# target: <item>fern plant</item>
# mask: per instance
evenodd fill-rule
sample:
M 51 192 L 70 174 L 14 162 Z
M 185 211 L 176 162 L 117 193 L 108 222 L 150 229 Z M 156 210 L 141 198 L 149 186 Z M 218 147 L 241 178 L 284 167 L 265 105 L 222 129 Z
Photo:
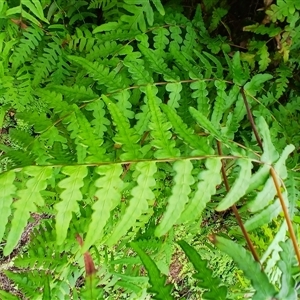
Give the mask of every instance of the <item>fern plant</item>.
M 283 137 L 276 116 L 276 99 L 285 93 L 286 87 L 276 90 L 274 86 L 284 83 L 291 74 L 289 64 L 284 57 L 278 69 L 266 71 L 269 65 L 267 50 L 258 40 L 250 45 L 248 54 L 258 46 L 260 50 L 259 68 L 253 72 L 253 62 L 248 62 L 240 52 L 226 53 L 230 43 L 226 37 L 214 34 L 229 8 L 213 10 L 211 26 L 198 5 L 194 17 L 189 19 L 180 11 L 158 1 L 89 1 L 72 2 L 23 1 L 17 6 L 1 5 L 6 33 L 1 35 L 1 104 L 6 112 L 13 111 L 14 118 L 25 123 L 30 128 L 25 132 L 17 128 L 8 131 L 14 146 L 7 142 L 0 145 L 2 159 L 6 161 L 5 171 L 0 173 L 0 184 L 4 187 L 0 198 L 1 215 L 0 236 L 4 243 L 3 255 L 15 257 L 14 264 L 23 269 L 21 273 L 7 272 L 7 276 L 16 283 L 26 297 L 39 300 L 38 290 L 42 289 L 45 298 L 101 299 L 118 286 L 124 298 L 146 298 L 148 286 L 157 299 L 172 299 L 171 286 L 164 286 L 165 277 L 157 277 L 161 270 L 168 270 L 177 228 L 198 222 L 210 201 L 218 212 L 233 208 L 246 239 L 247 233 L 271 222 L 275 218 L 283 225 L 263 256 L 262 263 L 266 263 L 268 274 L 289 271 L 280 284 L 280 275 L 271 284 L 265 274 L 260 277 L 269 286 L 266 290 L 250 275 L 259 268 L 240 246 L 218 238 L 213 242 L 223 250 L 227 247 L 237 251 L 236 262 L 257 290 L 252 299 L 262 297 L 292 297 L 293 280 L 290 274 L 292 266 L 286 253 L 292 248 L 285 243 L 287 227 L 295 243 L 289 217 L 294 215 L 298 188 L 289 158 L 296 147 L 289 142 L 275 143 Z M 208 271 L 208 283 L 200 273 L 205 264 L 197 264 L 198 254 L 184 242 L 179 243 L 199 273 L 195 276 L 208 299 L 226 298 L 226 287 L 217 291 L 213 285 L 220 283 Z M 17 252 L 19 242 L 34 214 L 47 215 L 50 221 L 42 219 L 25 251 Z M 136 251 L 149 273 L 149 280 L 141 275 L 139 258 L 130 255 Z M 98 25 L 97 14 L 101 8 L 105 23 Z M 250 265 L 245 271 L 241 263 L 244 253 Z M 293 19 L 288 19 L 294 29 Z M 92 272 L 85 271 L 93 265 Z M 74 237 L 80 237 L 79 245 Z M 157 258 L 160 268 L 155 263 Z

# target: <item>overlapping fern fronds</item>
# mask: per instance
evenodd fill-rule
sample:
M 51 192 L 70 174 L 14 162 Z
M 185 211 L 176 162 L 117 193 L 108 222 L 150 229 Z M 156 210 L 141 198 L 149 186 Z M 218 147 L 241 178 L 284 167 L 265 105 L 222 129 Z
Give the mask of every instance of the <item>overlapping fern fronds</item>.
M 149 245 L 162 244 L 166 236 L 173 240 L 173 232 L 181 224 L 191 224 L 200 218 L 208 203 L 213 199 L 216 211 L 223 211 L 238 203 L 240 213 L 250 211 L 245 226 L 249 232 L 281 215 L 281 209 L 270 169 L 276 172 L 285 203 L 289 204 L 294 196 L 288 184 L 288 159 L 294 149 L 293 145 L 278 145 L 273 142 L 282 135 L 279 131 L 270 131 L 271 121 L 260 116 L 272 100 L 266 100 L 264 88 L 268 89 L 270 98 L 280 97 L 284 92 L 290 72 L 282 64 L 276 74 L 264 73 L 269 63 L 267 49 L 261 48 L 258 74 L 252 75 L 250 67 L 238 51 L 231 57 L 220 51 L 230 45 L 228 39 L 209 36 L 227 11 L 214 10 L 218 17 L 207 31 L 199 6 L 193 20 L 189 21 L 181 14 L 166 13 L 159 0 L 145 2 L 125 0 L 119 5 L 124 13 L 120 19 L 118 2 L 92 1 L 89 8 L 101 7 L 108 22 L 96 27 L 86 22 L 74 32 L 61 24 L 57 27 L 46 27 L 49 20 L 62 18 L 61 6 L 53 6 L 46 19 L 38 1 L 21 1 L 28 9 L 7 8 L 6 15 L 10 17 L 14 13 L 35 24 L 44 22 L 47 32 L 36 25 L 31 25 L 15 37 L 18 41 L 9 43 L 11 31 L 6 35 L 0 35 L 2 54 L 0 78 L 2 85 L 1 104 L 8 110 L 12 109 L 16 119 L 28 125 L 28 131 L 10 130 L 12 145 L 4 144 L 0 146 L 7 163 L 5 172 L 0 173 L 0 186 L 4 187 L 0 199 L 0 236 L 5 242 L 4 255 L 10 255 L 17 245 L 33 213 L 46 213 L 56 222 L 44 226 L 36 235 L 44 238 L 47 251 L 36 252 L 31 247 L 23 265 L 20 258 L 15 261 L 23 267 L 38 264 L 59 273 L 71 261 L 62 259 L 61 264 L 31 260 L 33 256 L 53 255 L 56 260 L 60 259 L 58 254 L 69 250 L 73 259 L 79 259 L 79 252 L 91 251 L 96 258 L 100 248 L 106 254 L 97 261 L 108 265 L 108 254 L 116 248 L 121 249 L 138 236 L 150 235 Z M 83 1 L 66 10 L 66 17 L 73 24 L 85 18 L 95 19 L 94 13 L 84 15 L 82 9 L 89 4 Z M 252 138 L 252 131 L 249 120 L 249 110 L 253 112 L 263 147 L 261 152 Z M 231 189 L 226 195 L 222 186 L 222 171 L 225 167 Z M 285 239 L 285 227 L 274 244 L 268 248 L 280 252 L 279 243 Z M 45 291 L 55 281 L 43 270 Z M 157 273 L 157 267 L 135 246 L 142 259 Z M 70 242 L 76 233 L 83 235 L 82 249 L 74 242 Z M 218 155 L 216 141 L 222 142 L 224 155 Z M 150 278 L 156 294 L 161 282 Z M 273 91 L 272 84 L 285 83 L 282 89 Z M 281 271 L 290 270 L 290 263 L 280 265 Z M 65 274 L 57 277 L 66 279 L 74 270 L 68 269 Z M 141 292 L 132 282 L 125 287 Z M 94 292 L 97 282 L 92 280 L 90 290 Z M 288 246 L 283 246 L 283 258 L 287 256 Z M 84 289 L 81 295 L 89 295 L 89 289 Z M 270 265 L 276 264 L 276 257 L 272 257 Z M 26 11 L 32 8 L 33 17 Z M 163 292 L 170 293 L 168 286 Z M 69 285 L 76 290 L 75 283 Z M 120 285 L 127 285 L 124 279 Z M 182 244 L 189 253 L 188 246 Z

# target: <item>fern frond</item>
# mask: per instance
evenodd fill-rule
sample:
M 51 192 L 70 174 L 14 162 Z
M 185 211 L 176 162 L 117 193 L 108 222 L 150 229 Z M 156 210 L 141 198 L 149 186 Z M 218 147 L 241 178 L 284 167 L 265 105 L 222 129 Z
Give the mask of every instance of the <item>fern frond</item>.
M 194 119 L 196 120 L 199 125 L 216 138 L 216 139 L 225 143 L 227 142 L 226 139 L 215 127 L 206 117 L 206 116 L 199 111 L 192 107 L 191 108 L 190 106 L 189 111 Z
M 92 218 L 85 240 L 84 245 L 84 249 L 87 250 L 94 244 L 102 238 L 103 232 L 104 227 L 107 221 L 110 217 L 110 212 L 118 205 L 121 200 L 121 194 L 122 188 L 124 184 L 120 177 L 123 172 L 123 167 L 119 164 L 115 164 L 107 166 L 100 166 L 94 171 L 99 174 L 101 177 L 97 179 L 94 183 L 97 189 L 95 196 L 97 199 L 93 206 L 93 213 Z
M 74 111 L 76 118 L 78 128 L 76 140 L 78 140 L 78 143 L 86 148 L 87 153 L 91 156 L 87 157 L 86 161 L 91 162 L 100 161 L 104 161 L 105 159 L 104 155 L 105 151 L 101 145 L 103 144 L 103 140 L 98 137 L 93 131 L 91 127 L 91 125 L 85 116 L 82 112 L 78 107 L 74 106 Z
M 220 7 L 214 9 L 212 14 L 211 21 L 209 28 L 209 32 L 211 32 L 215 30 L 218 26 L 222 19 L 228 12 L 228 10 L 224 8 Z
M 172 195 L 168 199 L 168 204 L 161 220 L 159 224 L 155 230 L 155 235 L 159 237 L 167 233 L 180 217 L 184 209 L 186 203 L 188 202 L 191 189 L 190 187 L 195 181 L 191 173 L 193 166 L 190 160 L 181 160 L 174 163 L 173 167 L 176 173 L 174 180 L 174 185 L 172 188 Z
M 210 105 L 210 101 L 208 97 L 207 85 L 205 81 L 194 77 L 193 75 L 191 78 L 192 79 L 198 80 L 196 82 L 192 82 L 190 85 L 190 88 L 195 91 L 191 94 L 192 99 L 193 97 L 195 100 L 196 98 L 198 111 L 202 113 L 203 115 L 207 117 L 209 112 Z
M 127 118 L 123 115 L 121 111 L 109 98 L 102 94 L 102 98 L 106 104 L 108 108 L 114 122 L 116 126 L 118 133 L 114 138 L 114 141 L 120 145 L 121 145 L 124 152 L 119 156 L 123 160 L 128 160 L 140 158 L 142 155 L 140 151 L 140 145 L 136 143 L 142 138 L 138 135 L 134 129 L 130 127 L 130 124 Z
M 269 177 L 265 184 L 263 188 L 257 195 L 254 200 L 247 204 L 247 209 L 252 212 L 256 212 L 262 209 L 268 205 L 270 201 L 272 201 L 275 195 L 276 195 L 276 191 L 272 177 Z M 275 162 L 274 168 L 277 174 L 281 179 L 285 179 L 287 176 L 287 172 L 286 168 L 285 163 L 289 155 L 295 148 L 293 145 L 287 145 L 283 151 L 280 157 L 276 163 Z
M 123 87 L 122 78 L 123 77 L 117 76 L 114 72 L 110 72 L 109 68 L 99 63 L 95 62 L 91 62 L 84 58 L 76 56 L 68 56 L 68 59 L 78 64 L 89 73 L 87 74 L 99 83 L 97 84 L 103 85 L 107 87 L 109 92 L 112 92 L 119 89 Z
M 153 79 L 150 75 L 145 65 L 145 61 L 144 60 L 140 58 L 142 53 L 138 52 L 132 52 L 126 56 L 123 63 L 127 67 L 129 72 L 132 76 L 133 80 L 139 85 L 143 85 L 151 83 L 153 83 Z M 142 90 L 146 89 L 144 87 L 140 87 L 141 91 Z
M 73 103 L 73 102 L 77 103 L 84 102 L 86 101 L 95 99 L 99 97 L 90 87 L 81 86 L 75 85 L 71 86 L 73 87 L 68 86 L 60 85 L 62 86 L 56 85 L 50 85 L 49 90 L 59 93 L 63 95 L 65 100 L 69 103 Z
M 280 64 L 279 68 L 276 69 L 276 70 L 278 74 L 278 78 L 275 80 L 276 84 L 276 92 L 275 96 L 277 100 L 278 99 L 283 95 L 286 90 L 288 86 L 289 80 L 292 76 L 292 71 L 290 67 L 284 64 Z
M 102 101 L 97 100 L 97 101 L 92 102 L 85 106 L 86 111 L 92 111 L 94 119 L 90 122 L 94 130 L 94 134 L 100 138 L 101 139 L 102 139 L 104 134 L 107 130 L 107 126 L 111 123 L 109 121 L 105 116 L 105 112 L 104 105 Z
M 154 293 L 154 299 L 161 300 L 174 300 L 174 299 L 171 294 L 171 292 L 173 287 L 170 283 L 166 285 L 166 281 L 167 279 L 165 275 L 160 276 L 162 275 L 161 274 L 157 266 L 151 257 L 150 257 L 135 243 L 131 243 L 131 245 L 135 252 L 138 254 L 142 261 L 145 267 L 148 272 L 149 280 L 151 286 L 152 287 L 147 290 L 151 293 Z
M 68 38 L 68 43 L 69 49 L 74 50 L 79 50 L 79 52 L 83 52 L 84 51 L 89 53 L 96 42 L 97 40 L 89 30 L 85 28 L 86 29 L 81 30 L 80 28 L 76 27 L 76 31 L 75 35 L 71 36 L 69 40 Z
M 27 167 L 24 171 L 26 175 L 30 176 L 30 180 L 27 180 L 25 189 L 21 189 L 17 191 L 16 195 L 18 199 L 13 205 L 15 209 L 12 221 L 11 228 L 8 235 L 7 242 L 4 249 L 4 254 L 9 255 L 17 244 L 21 236 L 29 218 L 31 212 L 37 212 L 37 206 L 44 206 L 44 200 L 40 193 L 41 191 L 45 190 L 47 185 L 47 181 L 52 175 L 52 167 Z
M 179 103 L 178 102 L 180 101 L 181 97 L 180 93 L 182 89 L 182 86 L 180 82 L 178 83 L 168 83 L 166 86 L 166 90 L 171 93 L 169 95 L 168 105 L 171 107 L 175 108 L 175 109 L 179 107 Z
M 15 179 L 16 176 L 14 171 L 9 171 L 0 175 L 0 184 L 2 188 L 2 190 L 0 200 L 1 221 L 0 228 L 0 239 L 1 241 L 4 235 L 6 224 L 8 223 L 8 219 L 11 213 L 11 206 L 13 202 L 13 198 L 15 194 L 16 190 L 16 187 L 14 183 Z
M 248 159 L 237 159 L 237 163 L 240 167 L 240 171 L 238 176 L 236 180 L 230 190 L 226 195 L 224 199 L 223 198 L 215 210 L 219 211 L 225 210 L 227 209 L 237 202 L 243 196 L 244 196 L 249 186 L 251 174 L 252 164 L 250 160 Z
M 259 263 L 255 262 L 251 254 L 247 251 L 240 245 L 232 241 L 219 236 L 213 237 L 213 243 L 223 252 L 232 257 L 232 258 L 238 266 L 247 276 L 251 281 L 252 285 L 256 291 L 252 298 L 253 300 L 268 299 L 276 298 L 276 291 L 273 285 L 269 282 L 268 278 L 265 273 L 261 269 Z
M 257 34 L 261 34 L 264 35 L 266 34 L 270 36 L 270 37 L 274 37 L 278 35 L 283 30 L 279 27 L 277 27 L 276 28 L 275 23 L 271 23 L 270 26 L 267 27 L 266 25 L 257 23 L 256 24 L 245 26 L 243 29 L 243 31 L 253 32 Z
M 182 140 L 195 150 L 191 153 L 194 155 L 205 155 L 212 154 L 212 149 L 208 146 L 206 138 L 203 138 L 199 137 L 194 133 L 192 129 L 187 126 L 178 115 L 175 110 L 170 107 L 169 105 L 161 104 L 161 107 L 163 111 L 166 115 L 171 124 L 179 138 L 184 139 Z
M 137 0 L 124 0 L 125 4 L 122 5 L 123 9 L 124 9 L 131 14 L 129 15 L 123 15 L 120 20 L 129 25 L 127 25 L 127 27 L 135 29 L 139 29 L 143 32 L 147 31 L 146 30 L 146 20 L 149 25 L 152 26 L 154 18 L 153 13 L 154 15 L 153 9 L 149 1 Z M 164 9 L 160 1 L 161 0 L 153 0 L 150 2 L 153 2 L 155 6 L 161 14 L 164 14 Z
M 217 81 L 217 79 L 214 83 L 217 89 L 217 95 L 215 100 L 213 112 L 211 117 L 211 121 L 213 125 L 217 128 L 221 127 L 220 126 L 220 122 L 222 118 L 224 112 L 225 102 L 227 97 L 226 96 L 225 91 L 226 87 L 226 83 L 223 81 Z
M 164 51 L 169 43 L 169 41 L 168 37 L 170 33 L 169 33 L 168 29 L 161 27 L 160 27 L 152 31 L 153 35 L 154 33 L 153 41 L 154 39 L 154 45 L 155 49 L 157 49 L 160 57 L 165 57 L 166 55 L 166 53 Z
M 205 165 L 207 169 L 200 172 L 198 176 L 199 181 L 197 185 L 197 190 L 193 197 L 186 205 L 184 210 L 179 219 L 178 223 L 184 223 L 191 222 L 195 220 L 201 216 L 201 214 L 205 208 L 207 203 L 211 200 L 212 195 L 216 193 L 216 187 L 221 184 L 222 180 L 221 172 L 222 163 L 219 158 L 211 158 L 206 160 Z
M 181 47 L 181 50 L 186 53 L 192 56 L 193 56 L 194 50 L 196 50 L 200 51 L 201 49 L 198 42 L 197 41 L 199 38 L 191 23 L 187 22 L 186 25 L 186 34 Z
M 281 259 L 278 263 L 278 265 L 282 272 L 281 281 L 281 287 L 277 297 L 280 299 L 296 299 L 297 297 L 297 293 L 295 287 L 295 281 L 292 275 L 293 273 L 292 269 L 294 265 L 294 263 L 293 256 L 294 256 L 292 243 L 291 240 L 287 240 L 285 243 L 283 242 L 280 243 L 282 250 L 279 254 Z
M 44 32 L 39 27 L 35 26 L 25 29 L 27 30 L 23 33 L 24 37 L 16 47 L 9 61 L 13 64 L 12 65 L 13 70 L 15 70 L 20 66 L 26 62 L 30 56 L 32 56 L 33 51 L 37 48 L 42 39 Z
M 120 220 L 116 225 L 116 226 L 106 242 L 107 245 L 112 246 L 117 243 L 122 236 L 126 234 L 129 229 L 134 225 L 136 221 L 148 208 L 148 201 L 153 200 L 155 196 L 151 189 L 156 185 L 154 175 L 156 173 L 157 169 L 155 162 L 141 162 L 136 164 L 136 171 L 139 173 L 137 179 L 137 185 L 131 191 L 132 198 L 129 200 L 129 204 L 126 208 L 124 215 L 121 215 Z
M 200 281 L 196 282 L 198 286 L 205 289 L 207 289 L 210 291 L 205 291 L 202 295 L 203 298 L 212 300 L 216 299 L 221 300 L 225 300 L 227 295 L 227 290 L 226 286 L 222 286 L 219 278 L 213 277 L 213 273 L 208 266 L 208 261 L 201 258 L 201 257 L 195 249 L 187 243 L 181 239 L 178 243 L 190 261 L 193 265 L 197 273 L 192 276 Z
M 35 71 L 34 75 L 33 82 L 32 81 L 33 86 L 38 86 L 44 79 L 48 77 L 51 72 L 56 68 L 57 63 L 59 59 L 63 54 L 62 50 L 61 49 L 57 43 L 53 42 L 49 43 L 47 48 L 44 48 L 44 52 L 37 60 L 33 67 L 34 67 Z
M 141 52 L 149 63 L 149 67 L 154 71 L 159 74 L 162 74 L 165 80 L 168 81 L 175 81 L 179 80 L 178 76 L 169 68 L 163 58 L 158 55 L 155 50 L 150 49 L 143 44 L 140 43 L 138 46 Z
M 88 175 L 88 171 L 86 166 L 67 166 L 62 169 L 62 173 L 68 176 L 59 182 L 58 186 L 63 189 L 62 193 L 60 194 L 61 202 L 57 203 L 54 207 L 57 211 L 56 218 L 56 224 L 57 242 L 60 246 L 64 241 L 66 239 L 67 233 L 72 216 L 72 213 L 75 212 L 75 213 L 79 211 L 79 207 L 77 201 L 82 200 L 82 194 L 80 189 L 84 184 L 83 179 Z
M 151 131 L 150 133 L 153 138 L 152 145 L 158 149 L 155 152 L 155 158 L 164 158 L 175 157 L 179 155 L 179 150 L 175 146 L 175 141 L 171 139 L 172 135 L 169 130 L 171 127 L 170 123 L 166 121 L 165 117 L 160 110 L 159 105 L 161 101 L 158 97 L 155 96 L 157 92 L 157 88 L 153 86 L 148 85 L 146 93 L 148 100 L 148 104 L 151 115 L 151 122 L 149 123 L 149 127 Z

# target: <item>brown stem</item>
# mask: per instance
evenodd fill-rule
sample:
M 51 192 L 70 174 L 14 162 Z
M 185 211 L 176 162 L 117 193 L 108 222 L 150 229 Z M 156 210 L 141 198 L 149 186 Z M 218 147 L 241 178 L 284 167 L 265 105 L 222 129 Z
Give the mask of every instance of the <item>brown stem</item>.
M 233 206 L 231 207 L 240 228 L 246 240 L 248 247 L 250 250 L 256 262 L 260 263 L 260 260 L 258 255 L 255 249 L 247 232 L 244 225 L 242 220 L 237 209 L 235 205 L 231 205 Z M 230 188 L 228 181 L 227 175 L 226 174 L 225 165 L 223 159 L 221 160 L 222 164 L 222 169 L 221 169 L 224 182 L 227 192 L 229 192 Z M 220 141 L 217 141 L 218 154 L 222 156 L 222 150 Z
M 240 90 L 240 91 L 242 95 L 246 109 L 248 118 L 251 124 L 251 126 L 258 144 L 262 151 L 263 151 L 263 147 L 262 142 L 260 138 L 254 121 L 253 118 L 249 105 L 249 104 L 246 98 L 245 92 L 242 86 Z
M 284 214 L 285 219 L 287 223 L 288 229 L 294 248 L 297 258 L 299 266 L 300 266 L 300 254 L 296 237 L 288 211 L 286 206 L 280 189 L 280 185 L 277 178 L 276 173 L 273 167 L 270 168 L 270 173 L 273 179 L 275 187 L 276 187 L 277 195 L 280 201 L 281 206 Z

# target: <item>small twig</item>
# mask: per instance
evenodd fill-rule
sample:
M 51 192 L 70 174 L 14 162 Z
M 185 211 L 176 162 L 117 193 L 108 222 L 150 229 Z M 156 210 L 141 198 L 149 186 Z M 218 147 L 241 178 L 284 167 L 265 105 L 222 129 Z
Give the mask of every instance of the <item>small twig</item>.
M 247 232 L 244 225 L 242 220 L 237 209 L 235 205 L 231 205 L 233 206 L 231 207 L 240 228 L 246 240 L 248 246 L 256 262 L 260 263 L 260 260 L 258 255 L 255 249 Z M 222 169 L 221 169 L 224 182 L 226 190 L 227 190 L 228 193 L 230 191 L 230 187 L 228 181 L 227 175 L 226 174 L 225 165 L 223 159 L 221 160 L 222 164 Z M 222 156 L 222 150 L 220 141 L 217 141 L 218 154 L 221 156 Z
M 270 168 L 270 173 L 273 179 L 275 187 L 276 187 L 277 195 L 280 201 L 280 202 L 284 215 L 288 228 L 288 229 L 294 248 L 297 258 L 299 266 L 300 266 L 300 254 L 296 237 L 288 211 L 286 206 L 280 189 L 280 185 L 277 178 L 276 173 L 273 167 Z

